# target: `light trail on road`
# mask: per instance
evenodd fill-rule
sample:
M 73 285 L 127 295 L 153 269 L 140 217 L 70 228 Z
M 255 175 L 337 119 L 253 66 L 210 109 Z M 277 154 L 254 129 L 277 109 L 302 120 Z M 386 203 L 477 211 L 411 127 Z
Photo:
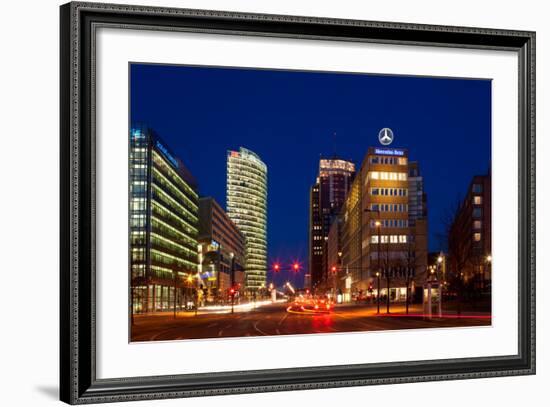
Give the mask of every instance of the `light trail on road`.
M 251 302 L 242 304 L 230 305 L 214 305 L 199 307 L 198 312 L 206 312 L 214 314 L 217 313 L 221 314 L 226 313 L 230 313 L 232 309 L 239 312 L 248 312 L 262 306 L 269 305 L 276 303 L 287 302 L 284 300 L 277 300 L 274 302 L 270 300 L 265 301 Z
M 435 313 L 430 320 L 423 315 L 421 305 L 412 309 L 410 314 L 404 314 L 404 307 L 394 305 L 395 313 L 376 315 L 376 307 L 353 305 L 341 305 L 328 312 L 300 311 L 300 305 L 280 302 L 276 303 L 269 302 L 248 311 L 222 314 L 201 312 L 197 315 L 191 313 L 175 318 L 171 314 L 159 315 L 144 315 L 137 318 L 131 328 L 131 342 L 230 338 L 286 335 L 327 334 L 338 332 L 363 332 L 405 329 L 441 328 L 480 326 L 491 326 L 491 314 L 488 312 L 477 315 L 470 313 L 461 315 L 445 314 L 440 319 Z

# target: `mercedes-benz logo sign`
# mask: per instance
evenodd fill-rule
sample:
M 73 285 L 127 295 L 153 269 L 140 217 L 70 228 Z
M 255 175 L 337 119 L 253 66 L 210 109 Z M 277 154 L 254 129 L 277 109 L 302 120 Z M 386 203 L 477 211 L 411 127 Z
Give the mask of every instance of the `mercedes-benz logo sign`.
M 382 145 L 386 146 L 391 144 L 394 138 L 394 136 L 393 131 L 389 128 L 384 128 L 382 129 L 381 129 L 378 135 L 379 141 Z

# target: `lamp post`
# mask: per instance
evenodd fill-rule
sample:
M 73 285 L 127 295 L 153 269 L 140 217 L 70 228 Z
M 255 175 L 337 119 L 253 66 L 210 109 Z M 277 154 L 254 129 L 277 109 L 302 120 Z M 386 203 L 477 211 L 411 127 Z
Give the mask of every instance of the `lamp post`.
M 379 315 L 380 311 L 380 282 L 381 266 L 380 262 L 381 254 L 381 222 L 382 221 L 378 220 L 374 223 L 377 228 L 377 270 L 378 270 L 376 274 L 377 276 L 377 312 Z M 389 295 L 389 290 L 387 294 Z
M 489 272 L 489 278 L 492 278 L 490 277 L 492 262 L 492 258 L 491 254 L 490 254 L 486 256 L 486 258 L 487 268 Z M 483 277 L 483 284 L 485 290 L 485 284 L 486 286 L 485 281 L 487 281 L 485 278 L 485 274 Z
M 341 297 L 341 290 L 337 287 L 339 287 L 338 280 L 338 272 L 334 277 L 334 287 L 336 303 L 338 300 L 338 296 L 340 295 Z M 340 272 L 342 269 L 342 264 L 343 266 L 342 259 L 343 253 L 342 251 L 338 251 L 338 264 L 340 268 Z
M 377 314 L 381 313 L 380 312 L 380 272 L 378 271 L 376 272 L 377 282 Z
M 178 274 L 177 270 L 174 270 L 174 298 L 173 313 L 173 317 L 175 320 L 177 316 L 176 305 L 177 299 L 176 301 L 177 295 L 177 282 Z
M 199 315 L 198 314 L 199 300 L 199 291 L 200 287 L 199 285 L 199 281 L 201 281 L 200 276 L 197 272 L 196 280 L 197 278 L 195 293 L 195 316 Z
M 443 258 L 440 254 L 437 259 L 437 271 L 436 278 L 438 281 L 438 315 L 440 319 L 442 316 L 442 286 L 441 269 L 441 265 L 443 261 Z
M 377 270 L 376 274 L 377 278 L 377 313 L 380 314 L 380 273 L 381 269 L 380 264 L 381 250 L 380 252 L 381 246 L 381 228 L 380 211 L 378 210 L 370 209 L 366 208 L 368 209 L 364 209 L 364 212 L 377 213 L 378 217 L 379 218 L 375 221 L 375 225 L 377 229 Z M 388 303 L 388 314 L 389 312 L 389 301 Z M 388 297 L 389 295 L 389 286 L 388 288 Z
M 186 281 L 187 281 L 188 290 L 185 291 L 189 292 L 190 289 L 191 296 L 193 293 L 193 289 L 192 285 L 193 281 L 193 278 L 191 274 L 188 274 Z M 185 310 L 187 310 L 187 306 L 188 298 L 185 298 Z M 185 295 L 188 296 L 188 294 Z
M 432 284 L 433 276 L 435 272 L 435 267 L 431 265 L 429 266 L 428 267 L 428 276 L 427 281 L 428 279 L 427 290 L 427 315 L 430 320 L 432 317 Z
M 235 282 L 235 256 L 233 252 L 231 252 L 230 255 L 231 260 L 230 263 L 230 287 L 233 288 L 234 288 Z

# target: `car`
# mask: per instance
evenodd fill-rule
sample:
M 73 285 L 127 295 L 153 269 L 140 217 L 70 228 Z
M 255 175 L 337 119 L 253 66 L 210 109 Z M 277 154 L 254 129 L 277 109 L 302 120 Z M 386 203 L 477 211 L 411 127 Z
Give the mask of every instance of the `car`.
M 319 314 L 324 313 L 322 314 L 330 313 L 334 307 L 334 302 L 327 298 L 298 298 L 286 309 L 290 312 L 299 313 Z

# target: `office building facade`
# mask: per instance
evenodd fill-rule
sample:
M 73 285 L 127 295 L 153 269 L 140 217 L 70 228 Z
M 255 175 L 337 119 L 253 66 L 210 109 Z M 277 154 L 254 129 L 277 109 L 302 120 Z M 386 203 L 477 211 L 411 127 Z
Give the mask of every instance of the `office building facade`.
M 310 284 L 305 287 L 307 288 L 312 288 L 317 285 L 322 279 L 323 255 L 324 236 L 322 230 L 322 220 L 320 211 L 319 194 L 319 178 L 317 178 L 317 182 L 310 188 L 309 205 L 309 241 L 308 264 L 308 273 L 309 277 L 307 282 Z
M 227 214 L 243 234 L 245 238 L 245 264 L 246 286 L 247 291 L 252 294 L 266 287 L 267 263 L 267 167 L 257 154 L 241 146 L 239 151 L 228 151 L 227 156 Z
M 468 284 L 478 289 L 489 290 L 491 285 L 491 263 L 492 259 L 491 254 L 491 174 L 474 176 L 469 186 L 465 197 L 458 207 L 448 235 L 449 267 L 456 274 L 460 275 L 463 283 Z
M 428 243 L 427 236 L 426 197 L 419 181 L 418 167 L 415 163 L 415 199 L 411 198 L 409 176 L 411 167 L 408 158 L 408 151 L 403 149 L 370 147 L 341 210 L 342 222 L 342 264 L 339 270 L 339 290 L 347 299 L 372 295 L 389 295 L 391 301 L 403 301 L 406 297 L 408 288 L 414 290 L 415 285 L 421 285 L 426 272 Z M 418 195 L 423 208 L 416 208 Z M 409 212 L 412 207 L 416 209 L 413 215 Z
M 330 228 L 333 221 L 340 211 L 352 183 L 355 172 L 355 164 L 349 161 L 336 158 L 330 159 L 321 159 L 319 163 L 319 173 L 315 183 L 310 190 L 309 257 L 309 271 L 311 275 L 312 288 L 326 285 L 328 276 L 327 271 L 328 266 L 327 241 Z
M 423 178 L 420 174 L 419 166 L 417 162 L 409 162 L 408 167 L 409 174 L 408 175 L 408 187 L 409 217 L 408 221 L 410 226 L 415 226 L 417 219 L 423 219 L 427 218 L 427 197 L 424 191 Z
M 245 245 L 245 240 L 244 236 L 215 199 L 211 197 L 204 197 L 199 200 L 198 265 L 203 284 L 207 289 L 207 302 L 217 302 L 227 300 L 230 288 L 244 287 L 244 282 L 239 277 L 244 269 Z
M 168 147 L 154 131 L 144 126 L 135 126 L 130 130 L 129 177 L 129 221 L 131 292 L 132 310 L 137 313 L 162 311 L 175 307 L 179 309 L 196 290 L 197 273 L 198 269 L 197 248 L 198 222 L 198 194 L 195 180 L 183 163 Z

